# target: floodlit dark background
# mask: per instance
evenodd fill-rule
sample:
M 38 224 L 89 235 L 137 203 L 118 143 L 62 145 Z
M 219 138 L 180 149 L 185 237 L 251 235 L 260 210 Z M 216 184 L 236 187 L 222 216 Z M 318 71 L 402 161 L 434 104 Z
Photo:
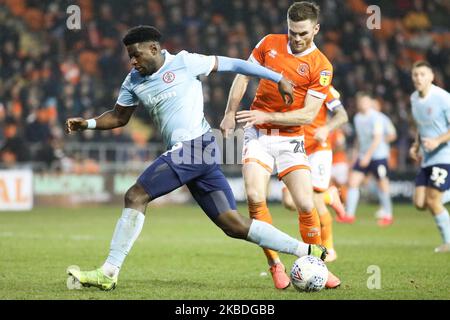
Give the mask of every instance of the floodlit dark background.
M 100 197 L 94 201 L 108 201 L 108 193 L 119 196 L 131 185 L 137 174 L 164 150 L 160 137 L 151 125 L 151 121 L 143 108 L 137 111 L 127 127 L 108 131 L 90 131 L 69 136 L 62 131 L 66 117 L 81 116 L 87 118 L 100 114 L 114 106 L 120 85 L 130 69 L 129 60 L 121 40 L 127 29 L 138 24 L 155 25 L 163 34 L 163 47 L 174 53 L 184 50 L 205 54 L 223 55 L 246 59 L 260 39 L 268 33 L 286 33 L 286 11 L 293 1 L 283 0 L 219 0 L 158 0 L 98 1 L 90 0 L 68 1 L 0 0 L 0 167 L 4 169 L 31 168 L 35 175 L 34 186 L 37 195 L 49 194 L 57 176 L 72 175 L 70 182 L 60 182 L 62 186 L 75 185 L 73 174 L 91 178 L 96 175 L 106 180 L 98 185 Z M 450 86 L 450 29 L 449 24 L 450 2 L 443 0 L 427 1 L 423 0 L 369 1 L 358 0 L 336 1 L 316 1 L 321 7 L 321 30 L 314 41 L 334 65 L 333 84 L 342 95 L 342 100 L 351 118 L 355 112 L 354 93 L 359 90 L 371 91 L 397 127 L 398 139 L 392 145 L 390 164 L 392 171 L 413 181 L 414 167 L 406 154 L 413 137 L 409 97 L 413 90 L 410 74 L 411 63 L 424 58 L 433 65 L 436 78 L 434 83 L 448 90 Z M 225 74 L 213 74 L 204 80 L 205 112 L 212 127 L 218 128 L 222 117 L 233 75 Z M 81 8 L 81 30 L 68 30 L 66 23 L 70 15 L 65 10 L 73 3 Z M 378 5 L 381 10 L 381 29 L 367 29 L 366 23 L 369 16 L 366 11 L 368 5 Z M 243 101 L 243 108 L 248 108 L 257 84 L 255 80 L 250 86 Z M 353 140 L 352 122 L 344 129 L 350 146 Z M 240 166 L 225 167 L 229 174 L 239 175 Z M 50 180 L 42 180 L 50 174 Z

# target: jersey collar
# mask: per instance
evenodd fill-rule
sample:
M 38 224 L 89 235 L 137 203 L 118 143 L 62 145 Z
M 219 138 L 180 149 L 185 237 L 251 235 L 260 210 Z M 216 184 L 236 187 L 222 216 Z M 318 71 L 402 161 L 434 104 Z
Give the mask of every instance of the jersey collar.
M 287 49 L 288 53 L 295 56 L 296 57 L 301 57 L 309 54 L 315 50 L 317 48 L 314 42 L 312 42 L 311 47 L 307 49 L 301 53 L 297 54 L 293 54 L 291 50 L 289 40 L 287 44 Z
M 170 54 L 166 49 L 162 49 L 164 50 L 161 50 L 162 55 L 164 55 L 165 59 L 163 65 L 155 72 L 151 75 L 146 76 L 146 78 L 150 79 L 154 78 L 161 73 L 161 69 L 162 71 L 165 67 L 167 65 L 175 58 L 175 55 Z

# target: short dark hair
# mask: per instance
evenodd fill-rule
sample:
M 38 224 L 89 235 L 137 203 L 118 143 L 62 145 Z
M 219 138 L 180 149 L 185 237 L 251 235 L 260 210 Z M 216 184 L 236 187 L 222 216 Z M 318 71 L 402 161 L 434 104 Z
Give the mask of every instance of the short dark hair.
M 412 69 L 413 69 L 420 67 L 424 67 L 422 66 L 429 68 L 432 72 L 433 70 L 433 69 L 431 65 L 428 61 L 422 60 L 418 60 L 420 61 L 417 61 L 413 64 Z
M 127 34 L 126 34 L 122 40 L 123 44 L 126 46 L 141 42 L 152 41 L 160 42 L 162 36 L 160 31 L 156 28 L 152 26 L 143 25 L 139 25 L 128 30 Z
M 311 20 L 315 22 L 318 22 L 320 11 L 320 7 L 314 2 L 300 1 L 302 2 L 296 2 L 291 5 L 288 10 L 288 18 L 295 22 L 307 20 Z

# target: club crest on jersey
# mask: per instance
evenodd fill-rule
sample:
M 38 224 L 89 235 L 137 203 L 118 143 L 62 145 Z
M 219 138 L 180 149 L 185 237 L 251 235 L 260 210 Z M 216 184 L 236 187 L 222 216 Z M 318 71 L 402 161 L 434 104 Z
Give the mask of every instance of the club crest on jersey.
M 433 112 L 433 111 L 432 107 L 427 107 L 427 114 L 430 116 Z
M 173 72 L 169 71 L 168 71 L 164 73 L 162 78 L 165 83 L 169 83 L 173 82 L 175 78 L 175 74 Z
M 306 76 L 309 70 L 309 66 L 308 65 L 304 63 L 300 63 L 297 69 L 297 72 L 302 76 Z
M 320 72 L 320 76 L 319 83 L 323 86 L 328 86 L 331 82 L 331 72 L 327 70 L 324 70 Z
M 273 49 L 271 49 L 269 53 L 269 55 L 271 58 L 275 58 L 276 54 L 277 56 L 277 51 Z

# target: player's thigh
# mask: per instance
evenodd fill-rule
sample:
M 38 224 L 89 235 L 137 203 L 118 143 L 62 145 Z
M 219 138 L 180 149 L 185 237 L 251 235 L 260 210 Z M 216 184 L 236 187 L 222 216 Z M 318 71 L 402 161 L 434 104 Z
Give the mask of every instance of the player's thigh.
M 211 170 L 196 178 L 186 184 L 193 197 L 210 219 L 214 221 L 217 217 L 223 213 L 236 210 L 236 202 L 230 186 L 219 166 L 215 165 Z
M 176 189 L 182 185 L 182 182 L 180 181 L 178 176 L 171 166 L 165 161 L 159 157 L 138 177 L 137 182 L 147 193 L 151 199 L 155 199 L 172 191 Z
M 350 172 L 348 184 L 350 188 L 358 188 L 364 180 L 366 176 L 365 172 L 361 171 L 357 169 L 354 169 Z
M 311 175 L 308 169 L 299 168 L 301 169 L 294 170 L 283 176 L 282 179 L 286 185 L 291 194 L 293 202 L 298 209 L 305 212 L 308 212 L 314 208 L 313 195 L 313 189 L 311 181 Z
M 274 158 L 267 152 L 269 136 L 260 136 L 254 127 L 245 130 L 244 135 L 244 143 L 242 155 L 242 159 L 243 165 L 242 169 L 247 197 L 248 201 L 257 202 L 265 201 L 267 193 L 267 188 L 270 177 L 274 167 Z
M 339 164 L 334 164 L 332 167 L 332 177 L 337 184 L 339 185 L 343 185 L 347 184 L 348 180 L 349 170 L 348 165 L 345 163 L 337 163 Z
M 331 150 L 322 150 L 313 153 L 309 155 L 309 161 L 311 169 L 311 178 L 314 191 L 318 192 L 322 192 L 326 191 L 329 187 L 331 176 L 332 158 L 332 154 Z

